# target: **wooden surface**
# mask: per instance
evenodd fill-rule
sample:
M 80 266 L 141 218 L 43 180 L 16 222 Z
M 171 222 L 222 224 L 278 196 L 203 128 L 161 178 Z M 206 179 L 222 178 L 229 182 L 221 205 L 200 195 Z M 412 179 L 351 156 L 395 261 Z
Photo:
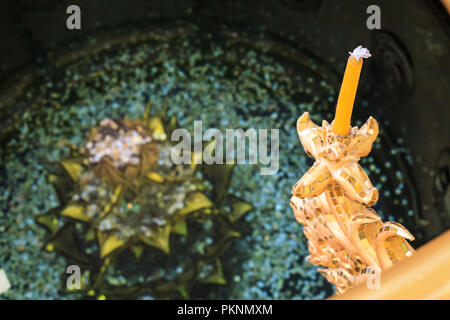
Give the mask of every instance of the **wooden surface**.
M 391 269 L 384 271 L 381 275 L 381 284 L 380 289 L 375 289 L 369 290 L 366 284 L 364 283 L 342 295 L 332 297 L 331 300 L 378 300 L 385 299 L 389 300 L 406 299 L 422 300 L 423 299 L 450 299 L 450 231 L 446 231 L 445 233 L 420 247 L 412 257 L 395 265 Z

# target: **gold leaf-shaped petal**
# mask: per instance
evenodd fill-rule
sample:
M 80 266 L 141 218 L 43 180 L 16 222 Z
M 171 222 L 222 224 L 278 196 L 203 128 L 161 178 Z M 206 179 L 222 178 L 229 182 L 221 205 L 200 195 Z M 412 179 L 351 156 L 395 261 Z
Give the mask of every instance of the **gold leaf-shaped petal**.
M 146 177 L 150 180 L 159 183 L 163 183 L 165 181 L 164 177 L 163 177 L 159 174 L 155 172 L 151 172 L 147 174 L 146 173 Z
M 183 215 L 187 214 L 212 207 L 214 205 L 213 204 L 209 198 L 204 194 L 200 192 L 194 192 L 188 195 L 185 203 L 185 207 L 178 212 Z
M 61 228 L 55 235 L 55 236 L 48 241 L 46 247 L 61 252 L 62 254 L 72 258 L 81 263 L 89 263 L 89 258 L 83 250 L 79 248 L 78 243 L 75 237 L 76 230 L 73 224 L 68 224 Z
M 53 235 L 57 232 L 59 228 L 58 218 L 58 213 L 60 212 L 60 208 L 59 207 L 51 210 L 45 214 L 39 215 L 35 219 L 37 223 L 45 228 Z
M 309 113 L 305 112 L 297 121 L 297 132 L 305 151 L 309 155 L 307 156 L 312 156 L 317 159 L 322 151 L 324 146 L 325 136 L 325 129 L 316 125 L 315 123 L 310 120 Z
M 141 235 L 140 238 L 144 243 L 150 246 L 161 249 L 162 250 L 169 255 L 170 251 L 170 237 L 171 229 L 170 225 L 167 225 L 167 226 L 154 229 L 151 234 L 152 235 L 148 236 Z
M 99 238 L 100 254 L 100 258 L 103 258 L 107 256 L 124 245 L 125 243 L 123 240 L 119 239 L 117 235 L 113 233 L 109 234 L 104 234 L 100 232 L 99 233 Z
M 47 181 L 52 184 L 57 194 L 58 199 L 60 203 L 67 203 L 71 198 L 71 193 L 74 183 L 72 179 L 67 175 L 57 175 L 51 174 L 47 176 Z
M 357 134 L 354 140 L 358 141 L 357 142 L 355 147 L 359 156 L 364 157 L 370 153 L 372 146 L 378 135 L 379 130 L 377 121 L 373 117 L 369 117 L 365 124 L 359 129 Z
M 189 299 L 189 296 L 187 290 L 184 285 L 181 285 L 177 283 L 173 282 L 164 282 L 156 287 L 155 289 L 155 293 L 157 297 L 162 298 L 172 297 L 176 297 L 180 299 Z
M 113 203 L 111 202 L 109 202 L 104 205 L 103 209 L 98 218 L 98 220 L 101 220 L 108 215 L 111 211 L 113 207 Z
M 160 117 L 151 117 L 148 121 L 148 126 L 152 134 L 153 139 L 158 141 L 162 141 L 166 140 L 167 136 L 165 131 L 164 128 L 163 123 Z
M 62 166 L 72 179 L 75 183 L 78 179 L 81 173 L 82 169 L 81 161 L 80 160 L 70 159 L 66 159 L 68 160 L 63 160 L 60 162 Z
M 64 216 L 69 217 L 73 219 L 81 221 L 86 222 L 90 220 L 89 216 L 86 215 L 85 210 L 83 206 L 78 204 L 74 204 L 66 207 L 62 210 L 61 215 Z
M 297 131 L 302 131 L 309 128 L 313 127 L 314 128 L 319 127 L 311 120 L 310 119 L 309 112 L 304 112 L 298 119 L 296 124 L 297 128 Z
M 242 200 L 236 198 L 232 203 L 232 211 L 230 215 L 229 216 L 231 222 L 234 222 L 238 220 L 243 216 L 255 208 L 250 204 Z
M 140 259 L 144 250 L 144 247 L 140 245 L 133 245 L 131 249 L 133 253 L 137 259 Z
M 323 192 L 323 191 L 330 182 L 331 180 L 331 174 L 325 162 L 317 161 L 313 165 L 301 178 L 293 187 L 292 194 L 300 198 L 304 198 L 318 195 Z
M 186 220 L 184 219 L 179 219 L 173 226 L 173 232 L 174 232 L 180 235 L 186 236 L 187 234 L 187 227 Z
M 85 242 L 89 242 L 95 240 L 95 232 L 93 228 L 89 228 L 89 230 L 87 231 L 85 236 L 84 239 Z
M 375 243 L 376 252 L 382 268 L 386 269 L 390 268 L 393 264 L 410 256 L 414 253 L 414 250 L 405 239 L 407 239 L 411 241 L 415 239 L 413 235 L 402 225 L 394 222 L 386 222 L 381 227 L 378 232 Z

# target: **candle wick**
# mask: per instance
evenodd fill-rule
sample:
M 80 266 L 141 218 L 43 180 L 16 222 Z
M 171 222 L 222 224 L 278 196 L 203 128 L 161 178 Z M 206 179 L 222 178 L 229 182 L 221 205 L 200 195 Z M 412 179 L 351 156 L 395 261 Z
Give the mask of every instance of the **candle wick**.
M 358 62 L 360 58 L 367 58 L 371 57 L 371 55 L 368 49 L 363 47 L 360 44 L 358 47 L 353 50 L 353 52 L 349 52 L 350 55 L 354 57 Z

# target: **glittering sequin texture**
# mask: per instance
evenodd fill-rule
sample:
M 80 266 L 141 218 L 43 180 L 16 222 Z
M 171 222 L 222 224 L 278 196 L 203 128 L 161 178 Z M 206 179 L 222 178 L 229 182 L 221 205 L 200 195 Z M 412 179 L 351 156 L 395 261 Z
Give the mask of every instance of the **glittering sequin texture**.
M 347 136 L 338 136 L 332 130 L 332 125 L 323 120 L 322 126 L 318 126 L 311 121 L 306 111 L 297 121 L 297 129 L 300 140 L 307 154 L 315 158 L 315 163 L 293 187 L 290 203 L 297 221 L 304 226 L 304 233 L 308 240 L 309 255 L 308 259 L 311 263 L 325 267 L 318 270 L 328 281 L 336 285 L 336 293 L 341 293 L 360 283 L 369 282 L 383 270 L 390 268 L 393 264 L 406 258 L 413 254 L 414 250 L 405 239 L 414 240 L 413 236 L 400 224 L 393 222 L 384 222 L 371 207 L 378 201 L 378 191 L 372 184 L 364 169 L 358 164 L 360 158 L 368 155 L 378 134 L 378 123 L 371 116 L 361 128 L 353 127 Z

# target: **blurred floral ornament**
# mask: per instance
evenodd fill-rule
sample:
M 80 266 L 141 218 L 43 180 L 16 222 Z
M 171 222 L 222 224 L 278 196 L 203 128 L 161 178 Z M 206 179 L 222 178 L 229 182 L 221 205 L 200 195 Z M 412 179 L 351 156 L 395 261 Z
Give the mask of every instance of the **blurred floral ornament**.
M 166 139 L 177 126 L 175 117 L 168 118 L 164 112 L 151 117 L 149 105 L 145 116 L 138 120 L 123 119 L 119 120 L 103 119 L 98 127 L 92 129 L 85 147 L 80 149 L 72 147 L 72 157 L 60 161 L 48 179 L 54 186 L 61 205 L 38 217 L 37 222 L 49 230 L 52 236 L 46 243 L 46 249 L 60 252 L 84 270 L 81 292 L 85 297 L 134 298 L 149 295 L 156 298 L 187 298 L 194 285 L 201 283 L 225 284 L 221 256 L 230 240 L 240 236 L 234 227 L 236 221 L 253 208 L 249 203 L 227 193 L 234 165 L 174 165 L 170 157 L 174 145 Z
M 393 222 L 384 223 L 374 210 L 368 207 L 373 206 L 378 199 L 378 192 L 363 169 L 358 163 L 360 158 L 368 155 L 378 134 L 378 124 L 371 116 L 361 128 L 353 127 L 347 136 L 338 136 L 332 130 L 332 126 L 325 120 L 320 128 L 310 120 L 309 115 L 306 111 L 297 121 L 297 132 L 307 154 L 314 157 L 315 163 L 293 187 L 290 203 L 297 221 L 304 226 L 304 233 L 308 240 L 308 248 L 310 252 L 308 259 L 312 264 L 324 266 L 328 268 L 318 270 L 329 282 L 336 285 L 337 293 L 343 293 L 349 288 L 366 281 L 373 275 L 391 267 L 395 263 L 412 255 L 414 250 L 405 239 L 414 240 L 413 236 L 400 224 Z

